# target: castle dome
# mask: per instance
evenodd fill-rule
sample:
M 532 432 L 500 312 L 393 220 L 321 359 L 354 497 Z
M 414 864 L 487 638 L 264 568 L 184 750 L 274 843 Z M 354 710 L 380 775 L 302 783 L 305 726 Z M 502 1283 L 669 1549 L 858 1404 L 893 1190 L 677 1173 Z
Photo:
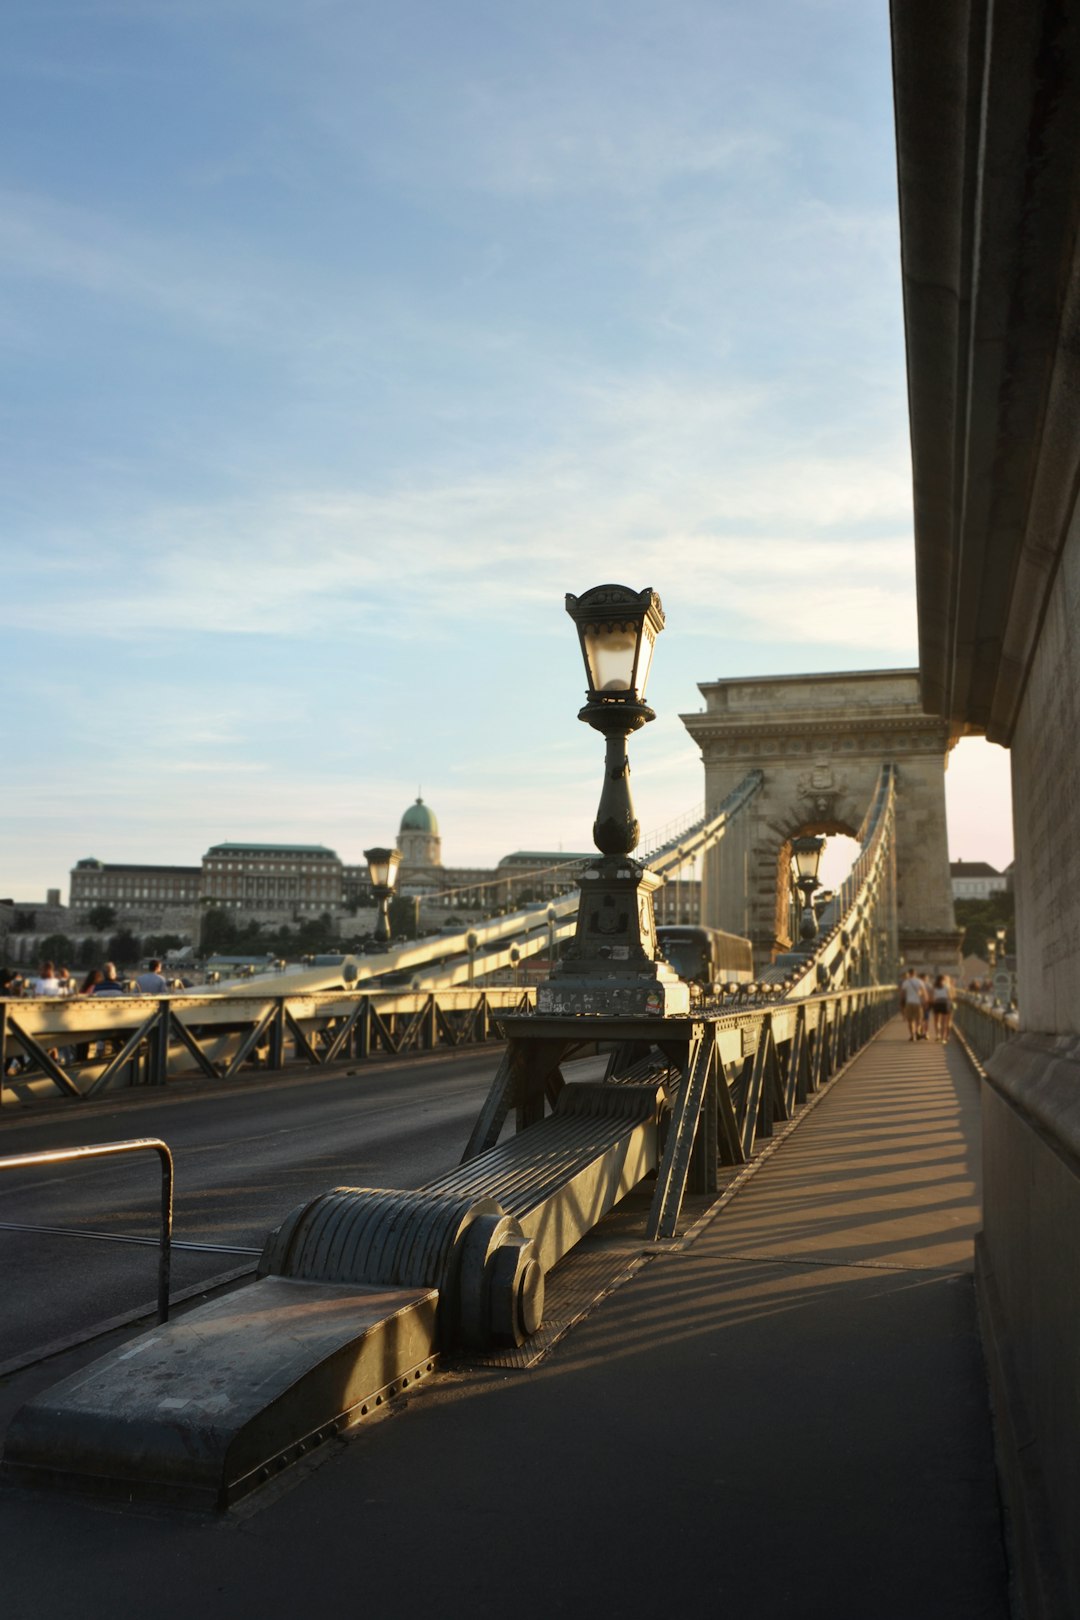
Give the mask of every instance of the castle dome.
M 431 809 L 419 798 L 405 811 L 400 824 L 400 832 L 417 832 L 438 838 L 439 832 L 437 819 Z

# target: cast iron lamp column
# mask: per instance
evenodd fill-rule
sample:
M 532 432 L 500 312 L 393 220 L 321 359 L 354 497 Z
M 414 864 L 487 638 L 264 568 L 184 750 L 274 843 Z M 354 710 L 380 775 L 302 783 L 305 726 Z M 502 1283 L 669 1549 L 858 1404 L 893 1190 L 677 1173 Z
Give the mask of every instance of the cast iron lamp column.
M 391 932 L 389 924 L 389 903 L 395 888 L 402 854 L 398 849 L 374 848 L 363 852 L 368 865 L 371 884 L 378 906 L 378 914 L 372 937 L 367 948 L 370 953 L 383 952 L 391 944 Z
M 641 835 L 630 794 L 626 739 L 656 716 L 643 700 L 655 642 L 665 620 L 657 593 L 607 583 L 578 596 L 566 595 L 566 609 L 576 624 L 587 677 L 587 701 L 578 716 L 605 737 L 605 772 L 592 834 L 599 853 L 583 865 L 575 935 L 537 994 L 537 1012 L 556 1015 L 683 1016 L 689 1011 L 689 989 L 657 951 L 653 895 L 663 880 L 632 857 Z
M 792 857 L 796 872 L 796 883 L 802 894 L 803 908 L 800 926 L 800 939 L 805 944 L 811 944 L 817 937 L 818 925 L 813 906 L 813 894 L 820 885 L 817 874 L 821 856 L 827 840 L 822 836 L 811 835 L 793 839 L 792 844 Z

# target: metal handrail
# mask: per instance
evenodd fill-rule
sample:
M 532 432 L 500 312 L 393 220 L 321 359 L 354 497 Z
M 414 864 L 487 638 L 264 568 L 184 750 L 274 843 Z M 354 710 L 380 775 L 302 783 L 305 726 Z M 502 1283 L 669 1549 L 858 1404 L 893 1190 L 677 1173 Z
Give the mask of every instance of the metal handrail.
M 161 1165 L 161 1230 L 158 1273 L 158 1323 L 167 1322 L 169 1314 L 174 1173 L 172 1155 L 166 1143 L 159 1138 L 129 1139 L 115 1143 L 0 1157 L 0 1171 L 33 1166 L 107 1157 L 141 1151 L 153 1151 L 158 1154 Z

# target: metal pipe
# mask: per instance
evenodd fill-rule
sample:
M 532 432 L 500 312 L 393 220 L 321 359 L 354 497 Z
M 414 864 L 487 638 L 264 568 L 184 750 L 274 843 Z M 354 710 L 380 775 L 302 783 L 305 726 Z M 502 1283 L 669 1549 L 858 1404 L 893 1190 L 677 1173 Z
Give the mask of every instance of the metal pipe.
M 0 1157 L 0 1171 L 152 1151 L 158 1155 L 161 1166 L 161 1228 L 158 1276 L 158 1323 L 168 1321 L 171 1267 L 174 1168 L 171 1152 L 164 1141 L 152 1137 L 105 1144 Z

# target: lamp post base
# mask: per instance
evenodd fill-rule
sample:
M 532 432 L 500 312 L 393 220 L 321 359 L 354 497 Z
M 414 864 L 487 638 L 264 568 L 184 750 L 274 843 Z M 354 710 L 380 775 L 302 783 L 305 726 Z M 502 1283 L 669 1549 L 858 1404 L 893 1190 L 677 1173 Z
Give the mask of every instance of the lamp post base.
M 537 988 L 537 1013 L 553 1015 L 683 1016 L 689 1011 L 690 989 L 666 962 L 657 959 L 653 894 L 664 880 L 628 856 L 602 855 L 588 864 L 582 875 L 576 936 L 547 983 Z

